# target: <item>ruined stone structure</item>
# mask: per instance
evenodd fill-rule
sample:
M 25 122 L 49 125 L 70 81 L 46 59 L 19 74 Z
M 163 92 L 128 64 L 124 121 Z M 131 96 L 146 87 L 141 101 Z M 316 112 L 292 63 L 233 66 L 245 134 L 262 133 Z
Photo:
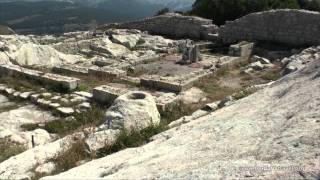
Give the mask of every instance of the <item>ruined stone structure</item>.
M 219 38 L 225 43 L 232 43 L 237 42 L 243 40 L 247 40 L 251 41 L 253 40 L 270 41 L 279 43 L 283 43 L 296 46 L 303 45 L 315 45 L 320 43 L 320 13 L 316 12 L 301 10 L 271 10 L 271 11 L 255 13 L 248 15 L 231 22 L 227 22 L 224 26 L 220 27 L 219 32 Z
M 118 28 L 123 29 L 136 29 L 149 32 L 155 34 L 170 36 L 176 38 L 183 38 L 202 39 L 206 39 L 215 38 L 216 36 L 212 35 L 217 33 L 218 27 L 213 24 L 211 20 L 193 16 L 183 16 L 179 14 L 171 13 L 166 14 L 149 18 L 138 21 L 129 22 L 117 24 L 110 24 L 102 27 L 102 29 Z

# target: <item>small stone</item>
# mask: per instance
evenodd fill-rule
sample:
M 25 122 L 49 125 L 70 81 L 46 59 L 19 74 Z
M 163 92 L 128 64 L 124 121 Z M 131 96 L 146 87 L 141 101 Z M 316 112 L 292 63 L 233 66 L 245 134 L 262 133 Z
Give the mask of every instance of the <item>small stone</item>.
M 5 91 L 8 95 L 12 95 L 15 91 L 14 89 L 10 88 L 6 88 Z
M 55 96 L 51 98 L 51 100 L 56 101 L 60 100 L 62 97 L 60 96 Z
M 86 102 L 83 103 L 78 106 L 80 110 L 81 111 L 85 111 L 89 109 L 91 109 L 91 107 L 90 103 Z
M 248 66 L 251 68 L 255 70 L 259 71 L 264 69 L 264 65 L 259 61 L 257 62 L 252 63 Z
M 234 100 L 232 96 L 228 96 L 224 98 L 218 105 L 219 108 L 231 105 L 232 103 L 233 105 Z
M 70 101 L 69 100 L 65 98 L 61 98 L 60 101 L 65 104 L 68 104 Z
M 13 95 L 15 97 L 19 97 L 21 93 L 22 92 L 14 92 Z
M 57 108 L 61 106 L 59 103 L 51 103 L 50 105 L 49 103 L 49 107 L 53 108 Z
M 21 98 L 25 100 L 29 98 L 32 93 L 33 92 L 25 92 L 20 94 L 20 98 Z
M 4 90 L 8 87 L 5 85 L 1 84 L 0 87 L 0 91 L 6 91 Z
M 39 99 L 38 98 L 37 103 L 43 106 L 49 106 L 51 103 L 52 102 L 44 99 Z
M 51 97 L 53 95 L 50 93 L 42 93 L 42 95 L 41 93 L 42 97 L 47 98 Z
M 49 162 L 45 164 L 43 164 L 39 166 L 35 169 L 35 172 L 41 174 L 49 174 L 53 172 L 55 170 L 56 166 L 53 162 Z
M 72 103 L 77 102 L 83 102 L 89 100 L 87 98 L 79 96 L 76 97 L 75 96 L 72 100 L 71 98 L 71 102 L 74 102 Z
M 31 99 L 33 102 L 37 102 L 37 101 L 40 96 L 40 94 L 33 94 L 32 96 L 31 94 Z
M 61 108 L 57 108 L 58 112 L 59 112 L 64 115 L 71 115 L 75 112 L 73 108 L 67 107 L 59 107 Z
M 252 62 L 261 62 L 263 64 L 270 64 L 271 63 L 270 60 L 266 59 L 267 58 L 260 57 L 255 55 L 255 57 L 254 55 L 251 59 Z
M 93 97 L 92 93 L 87 92 L 83 91 L 76 91 L 78 92 L 74 92 L 74 94 L 84 97 L 88 98 L 89 99 Z
M 214 102 L 206 105 L 203 109 L 211 112 L 216 110 L 220 107 L 217 106 L 220 104 L 220 101 L 216 101 L 218 102 Z
M 254 69 L 250 67 L 250 68 L 245 69 L 243 72 L 243 73 L 248 74 L 249 74 L 254 71 Z

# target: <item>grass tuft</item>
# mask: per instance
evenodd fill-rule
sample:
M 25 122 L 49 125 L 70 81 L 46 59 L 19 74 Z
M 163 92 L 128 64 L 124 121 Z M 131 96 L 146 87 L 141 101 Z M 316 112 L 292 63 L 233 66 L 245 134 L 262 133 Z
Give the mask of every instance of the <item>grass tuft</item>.
M 0 139 L 0 163 L 10 158 L 11 157 L 21 153 L 25 151 L 27 149 L 24 146 L 15 144 L 10 142 L 7 138 L 3 139 Z

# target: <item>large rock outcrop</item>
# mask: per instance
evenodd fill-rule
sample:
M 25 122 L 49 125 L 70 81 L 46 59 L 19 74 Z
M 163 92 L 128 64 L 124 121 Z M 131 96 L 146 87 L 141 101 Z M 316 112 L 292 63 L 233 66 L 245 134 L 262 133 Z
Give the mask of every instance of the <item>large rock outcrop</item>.
M 160 121 L 160 115 L 157 108 L 154 98 L 150 94 L 143 92 L 137 91 L 133 91 L 135 92 L 130 92 L 118 97 L 114 102 L 112 106 L 110 107 L 106 113 L 106 121 L 105 126 L 109 129 L 124 129 L 129 131 L 134 130 L 139 130 L 149 127 L 147 126 L 158 125 Z
M 282 78 L 266 88 L 229 106 L 225 107 L 191 122 L 169 130 L 154 137 L 152 142 L 138 148 L 127 149 L 109 156 L 90 162 L 55 176 L 43 179 L 77 179 L 81 178 L 130 179 L 151 179 L 155 178 L 174 179 L 215 179 L 224 178 L 281 179 L 285 178 L 300 179 L 315 179 L 320 177 L 319 163 L 320 157 L 320 90 L 320 59 L 317 59 L 299 70 Z
M 219 36 L 222 41 L 226 43 L 232 43 L 237 42 L 243 40 L 247 40 L 254 41 L 252 40 L 270 41 L 279 43 L 283 43 L 296 46 L 307 45 L 318 45 L 320 42 L 320 13 L 316 12 L 301 10 L 270 10 L 272 11 L 261 12 L 250 14 L 240 18 L 234 21 L 228 22 L 223 26 L 219 28 Z
M 126 29 L 136 29 L 149 32 L 153 34 L 163 35 L 172 37 L 177 38 L 184 38 L 203 39 L 207 39 L 209 34 L 214 34 L 217 32 L 218 28 L 216 25 L 212 24 L 212 20 L 202 18 L 193 16 L 184 16 L 179 14 L 171 13 L 162 15 L 148 18 L 138 21 L 129 22 L 117 24 L 109 24 L 100 28 L 105 29 L 115 28 Z

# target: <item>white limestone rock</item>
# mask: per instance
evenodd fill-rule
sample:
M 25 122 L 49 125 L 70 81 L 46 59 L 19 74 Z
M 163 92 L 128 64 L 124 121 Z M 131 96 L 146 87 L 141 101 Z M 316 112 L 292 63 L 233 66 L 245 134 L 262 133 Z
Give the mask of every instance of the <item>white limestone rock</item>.
M 67 116 L 71 115 L 75 112 L 73 108 L 69 107 L 60 107 L 56 109 L 58 110 L 57 111 L 62 114 Z
M 130 49 L 133 49 L 135 47 L 139 40 L 141 36 L 138 34 L 132 34 L 128 35 L 112 35 L 112 40 L 115 44 L 116 43 L 120 44 Z
M 116 141 L 118 136 L 120 132 L 120 130 L 107 129 L 107 130 L 98 131 L 89 135 L 86 139 L 85 141 L 87 146 L 88 147 L 90 152 L 93 152 L 98 150 L 106 146 L 110 146 L 111 145 Z
M 320 141 L 319 137 L 320 109 L 319 101 L 320 97 L 319 84 L 320 61 L 316 60 L 297 72 L 282 78 L 271 85 L 247 97 L 237 101 L 233 104 L 213 112 L 205 116 L 152 137 L 153 141 L 141 147 L 123 150 L 119 152 L 87 163 L 55 176 L 43 178 L 43 180 L 56 179 L 81 179 L 90 178 L 119 179 L 239 179 L 281 179 L 289 177 L 296 179 L 317 179 L 319 175 L 319 159 Z
M 42 65 L 47 67 L 51 67 L 56 65 L 60 65 L 64 63 L 74 63 L 82 59 L 80 56 L 74 55 L 69 55 L 59 52 L 50 46 L 46 45 L 39 45 L 31 43 L 26 43 L 21 46 L 17 51 L 10 55 L 15 62 L 16 63 L 20 65 Z
M 267 58 L 260 57 L 256 55 L 255 55 L 251 58 L 251 62 L 258 62 L 258 61 L 262 63 L 263 64 L 270 64 L 271 63 L 270 60 L 266 59 Z
M 56 165 L 52 162 L 48 162 L 48 163 L 43 164 L 39 166 L 35 169 L 35 172 L 39 174 L 50 174 L 56 169 Z
M 24 132 L 14 134 L 10 136 L 10 141 L 18 144 L 23 145 L 28 148 L 33 148 L 32 145 L 32 135 L 34 138 L 34 145 L 37 146 L 49 143 L 50 142 L 52 142 L 53 138 L 46 130 L 40 129 L 35 129 L 37 130 Z
M 249 63 L 249 68 L 251 68 L 257 71 L 259 71 L 263 70 L 265 66 L 259 61 L 255 62 L 254 62 L 250 64 Z
M 186 104 L 195 104 L 206 100 L 206 95 L 201 89 L 194 87 L 191 88 L 186 91 L 182 92 L 181 91 L 180 97 L 181 101 Z
M 160 122 L 160 115 L 157 108 L 154 98 L 149 94 L 141 91 L 133 91 L 135 92 L 130 92 L 118 97 L 114 102 L 112 106 L 107 110 L 106 115 L 106 121 L 104 126 L 111 129 L 117 129 L 136 130 L 140 130 L 152 125 L 158 125 Z
M 25 179 L 30 179 L 34 176 L 34 172 L 35 168 L 41 167 L 38 170 L 42 169 L 44 165 L 56 157 L 60 154 L 67 151 L 73 143 L 77 142 L 79 139 L 83 138 L 83 134 L 72 134 L 74 135 L 69 135 L 63 138 L 48 144 L 42 145 L 37 146 L 24 152 L 10 158 L 0 163 L 0 179 L 20 179 L 22 176 Z
M 56 119 L 52 115 L 52 114 L 46 111 L 42 111 L 36 108 L 36 107 L 32 105 L 28 105 L 26 106 L 20 107 L 15 109 L 0 113 L 0 122 L 1 120 L 0 127 L 0 133 L 3 131 L 8 130 L 14 133 L 20 132 L 21 130 L 20 126 L 24 124 L 36 124 L 48 122 Z
M 31 96 L 33 92 L 24 92 L 22 93 L 21 93 L 19 97 L 25 100 L 29 98 Z

